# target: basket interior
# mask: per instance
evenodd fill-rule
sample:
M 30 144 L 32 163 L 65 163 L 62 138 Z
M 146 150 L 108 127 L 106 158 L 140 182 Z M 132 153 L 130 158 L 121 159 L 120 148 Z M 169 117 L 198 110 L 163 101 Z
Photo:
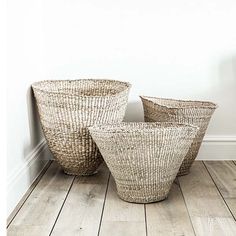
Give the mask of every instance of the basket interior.
M 157 104 L 161 106 L 164 106 L 170 108 L 195 108 L 193 107 L 200 108 L 216 108 L 217 105 L 211 102 L 205 101 L 196 101 L 182 100 L 170 99 L 164 98 L 146 97 L 141 97 L 144 99 L 152 102 Z
M 51 93 L 55 93 L 71 95 L 84 96 L 111 96 L 121 92 L 129 88 L 131 84 L 124 82 L 112 80 L 108 80 L 88 79 L 82 79 L 80 80 L 63 80 L 41 81 L 33 84 L 33 88 L 38 89 L 45 92 Z
M 126 133 L 138 131 L 147 132 L 151 132 L 157 130 L 169 129 L 173 129 L 184 128 L 193 130 L 195 129 L 199 129 L 195 126 L 194 126 L 187 124 L 182 124 L 171 122 L 123 122 L 121 123 L 115 124 L 97 125 L 90 128 L 90 130 L 97 132 L 111 133 L 115 132 L 116 133 Z

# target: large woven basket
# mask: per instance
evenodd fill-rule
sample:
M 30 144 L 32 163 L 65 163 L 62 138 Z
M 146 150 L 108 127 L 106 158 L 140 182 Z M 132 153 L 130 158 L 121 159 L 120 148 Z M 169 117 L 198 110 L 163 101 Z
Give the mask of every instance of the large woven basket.
M 98 146 L 109 169 L 115 180 L 118 194 L 123 200 L 131 202 L 144 203 L 159 201 L 165 199 L 177 174 L 181 164 L 187 152 L 198 129 L 197 127 L 186 125 L 170 123 L 148 123 L 140 122 L 138 123 L 125 123 L 106 125 L 100 125 L 89 128 L 91 135 Z
M 121 122 L 124 116 L 128 100 L 130 84 L 125 82 L 110 80 L 83 79 L 79 80 L 44 81 L 37 82 L 32 85 L 37 104 L 40 117 L 44 133 L 50 149 L 54 156 L 56 161 L 61 165 L 65 173 L 75 175 L 90 175 L 96 172 L 97 168 L 103 160 L 97 147 L 90 135 L 87 127 L 97 124 L 104 124 Z
M 211 102 L 201 101 L 191 101 L 168 99 L 152 97 L 140 96 L 143 103 L 145 121 L 150 122 L 175 122 L 186 123 L 194 125 L 200 128 L 183 162 L 179 171 L 178 176 L 184 175 L 189 173 L 190 168 L 198 153 L 200 147 L 207 128 L 211 117 L 217 106 L 217 105 Z

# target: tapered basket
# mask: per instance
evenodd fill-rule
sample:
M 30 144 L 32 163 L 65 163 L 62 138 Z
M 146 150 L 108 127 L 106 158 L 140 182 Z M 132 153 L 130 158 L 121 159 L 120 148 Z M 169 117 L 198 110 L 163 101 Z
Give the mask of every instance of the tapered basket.
M 82 79 L 80 80 L 42 81 L 37 82 L 32 85 L 43 129 L 48 145 L 56 160 L 61 166 L 65 173 L 73 175 L 90 175 L 96 172 L 97 168 L 103 160 L 99 151 L 96 145 L 89 134 L 88 127 L 97 124 L 105 124 L 121 122 L 124 116 L 128 100 L 129 89 L 131 85 L 125 82 L 110 80 Z
M 136 123 L 125 123 L 106 125 L 100 125 L 89 128 L 91 135 L 98 146 L 109 169 L 115 180 L 119 197 L 127 202 L 145 203 L 159 201 L 166 198 L 170 190 L 172 184 L 177 174 L 181 164 L 197 132 L 198 128 L 193 126 L 174 123 L 146 123 L 142 122 Z
M 210 120 L 214 112 L 217 107 L 217 105 L 211 102 L 201 101 L 190 101 L 169 99 L 159 98 L 153 97 L 141 96 L 142 101 L 144 110 L 144 118 L 146 122 L 175 122 L 186 123 L 194 125 L 199 127 L 199 130 L 188 152 L 185 157 L 178 174 L 178 176 L 185 175 L 189 173 L 191 166 L 196 158 L 202 142 L 204 136 Z

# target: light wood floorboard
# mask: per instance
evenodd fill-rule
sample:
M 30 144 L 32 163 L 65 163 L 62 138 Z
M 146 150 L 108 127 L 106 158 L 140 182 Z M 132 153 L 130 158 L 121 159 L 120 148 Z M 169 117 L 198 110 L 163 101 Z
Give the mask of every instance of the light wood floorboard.
M 148 204 L 146 206 L 147 228 L 149 236 L 166 235 L 164 236 L 184 235 L 191 236 L 195 235 L 193 229 L 188 213 L 187 209 L 185 205 L 181 191 L 177 180 L 173 185 L 169 195 L 167 199 L 158 203 Z
M 21 208 L 25 201 L 27 200 L 31 193 L 37 185 L 49 167 L 52 163 L 51 159 L 45 166 L 39 175 L 38 175 L 29 188 L 23 196 L 20 201 L 17 205 L 13 211 L 9 216 L 7 219 L 7 226 L 9 226 L 12 221 L 13 220 L 15 216 Z
M 224 161 L 220 162 L 214 161 L 206 161 L 208 162 L 204 162 L 217 187 L 224 199 L 226 203 L 233 215 L 236 220 L 236 166 L 233 162 L 229 161 Z
M 52 232 L 52 236 L 61 236 L 63 231 L 63 235 L 70 235 L 74 236 L 78 235 L 82 236 L 91 235 L 97 235 L 98 233 L 100 221 L 102 213 L 106 190 L 107 188 L 109 172 L 106 166 L 104 164 L 100 169 L 96 175 L 85 177 L 77 177 L 74 182 L 66 201 L 60 215 Z
M 66 175 L 59 169 L 57 163 L 52 163 L 46 173 L 42 178 L 20 210 L 9 226 L 8 231 L 8 236 L 16 236 L 21 235 L 28 236 L 48 236 L 53 226 L 71 185 L 73 181 L 74 177 Z
M 236 165 L 232 161 L 208 162 L 204 162 L 196 161 L 193 166 L 189 175 L 183 176 L 175 180 L 168 198 L 158 203 L 144 204 L 137 204 L 125 202 L 119 198 L 116 192 L 115 182 L 105 165 L 101 166 L 99 173 L 93 176 L 83 177 L 75 177 L 64 174 L 55 162 L 48 169 L 18 212 L 9 226 L 7 235 L 12 236 L 44 236 L 48 235 L 59 236 L 160 236 L 195 236 L 236 236 L 235 208 L 236 198 Z
M 203 236 L 207 235 L 210 236 L 231 236 L 236 235 L 236 223 L 234 219 L 217 189 L 215 185 L 202 162 L 195 162 L 192 167 L 190 174 L 179 178 L 180 185 L 185 199 L 186 205 L 188 209 L 194 228 L 196 235 Z
M 146 235 L 145 224 L 145 219 L 144 204 L 134 204 L 123 201 L 117 196 L 116 191 L 115 183 L 113 177 L 111 176 L 109 183 L 107 195 L 102 220 L 100 234 L 102 236 L 142 236 Z

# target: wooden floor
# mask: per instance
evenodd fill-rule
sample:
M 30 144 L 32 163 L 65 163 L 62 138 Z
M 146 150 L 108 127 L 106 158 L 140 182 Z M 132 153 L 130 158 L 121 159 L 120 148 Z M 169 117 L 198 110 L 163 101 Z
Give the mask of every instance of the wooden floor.
M 167 200 L 158 203 L 146 204 L 134 204 L 125 202 L 119 199 L 116 194 L 114 180 L 105 166 L 102 167 L 97 175 L 86 177 L 76 177 L 65 175 L 59 168 L 56 163 L 52 163 L 42 178 L 18 212 L 8 227 L 8 235 L 15 236 L 19 235 L 32 236 L 42 236 L 46 235 L 63 236 L 77 235 L 90 236 L 102 235 L 103 236 L 144 236 L 142 235 L 155 236 L 183 235 L 190 236 L 194 235 L 213 236 L 236 236 L 236 163 L 231 161 L 213 162 L 204 162 L 197 161 L 194 164 L 189 175 L 181 177 L 175 180 L 169 196 Z

